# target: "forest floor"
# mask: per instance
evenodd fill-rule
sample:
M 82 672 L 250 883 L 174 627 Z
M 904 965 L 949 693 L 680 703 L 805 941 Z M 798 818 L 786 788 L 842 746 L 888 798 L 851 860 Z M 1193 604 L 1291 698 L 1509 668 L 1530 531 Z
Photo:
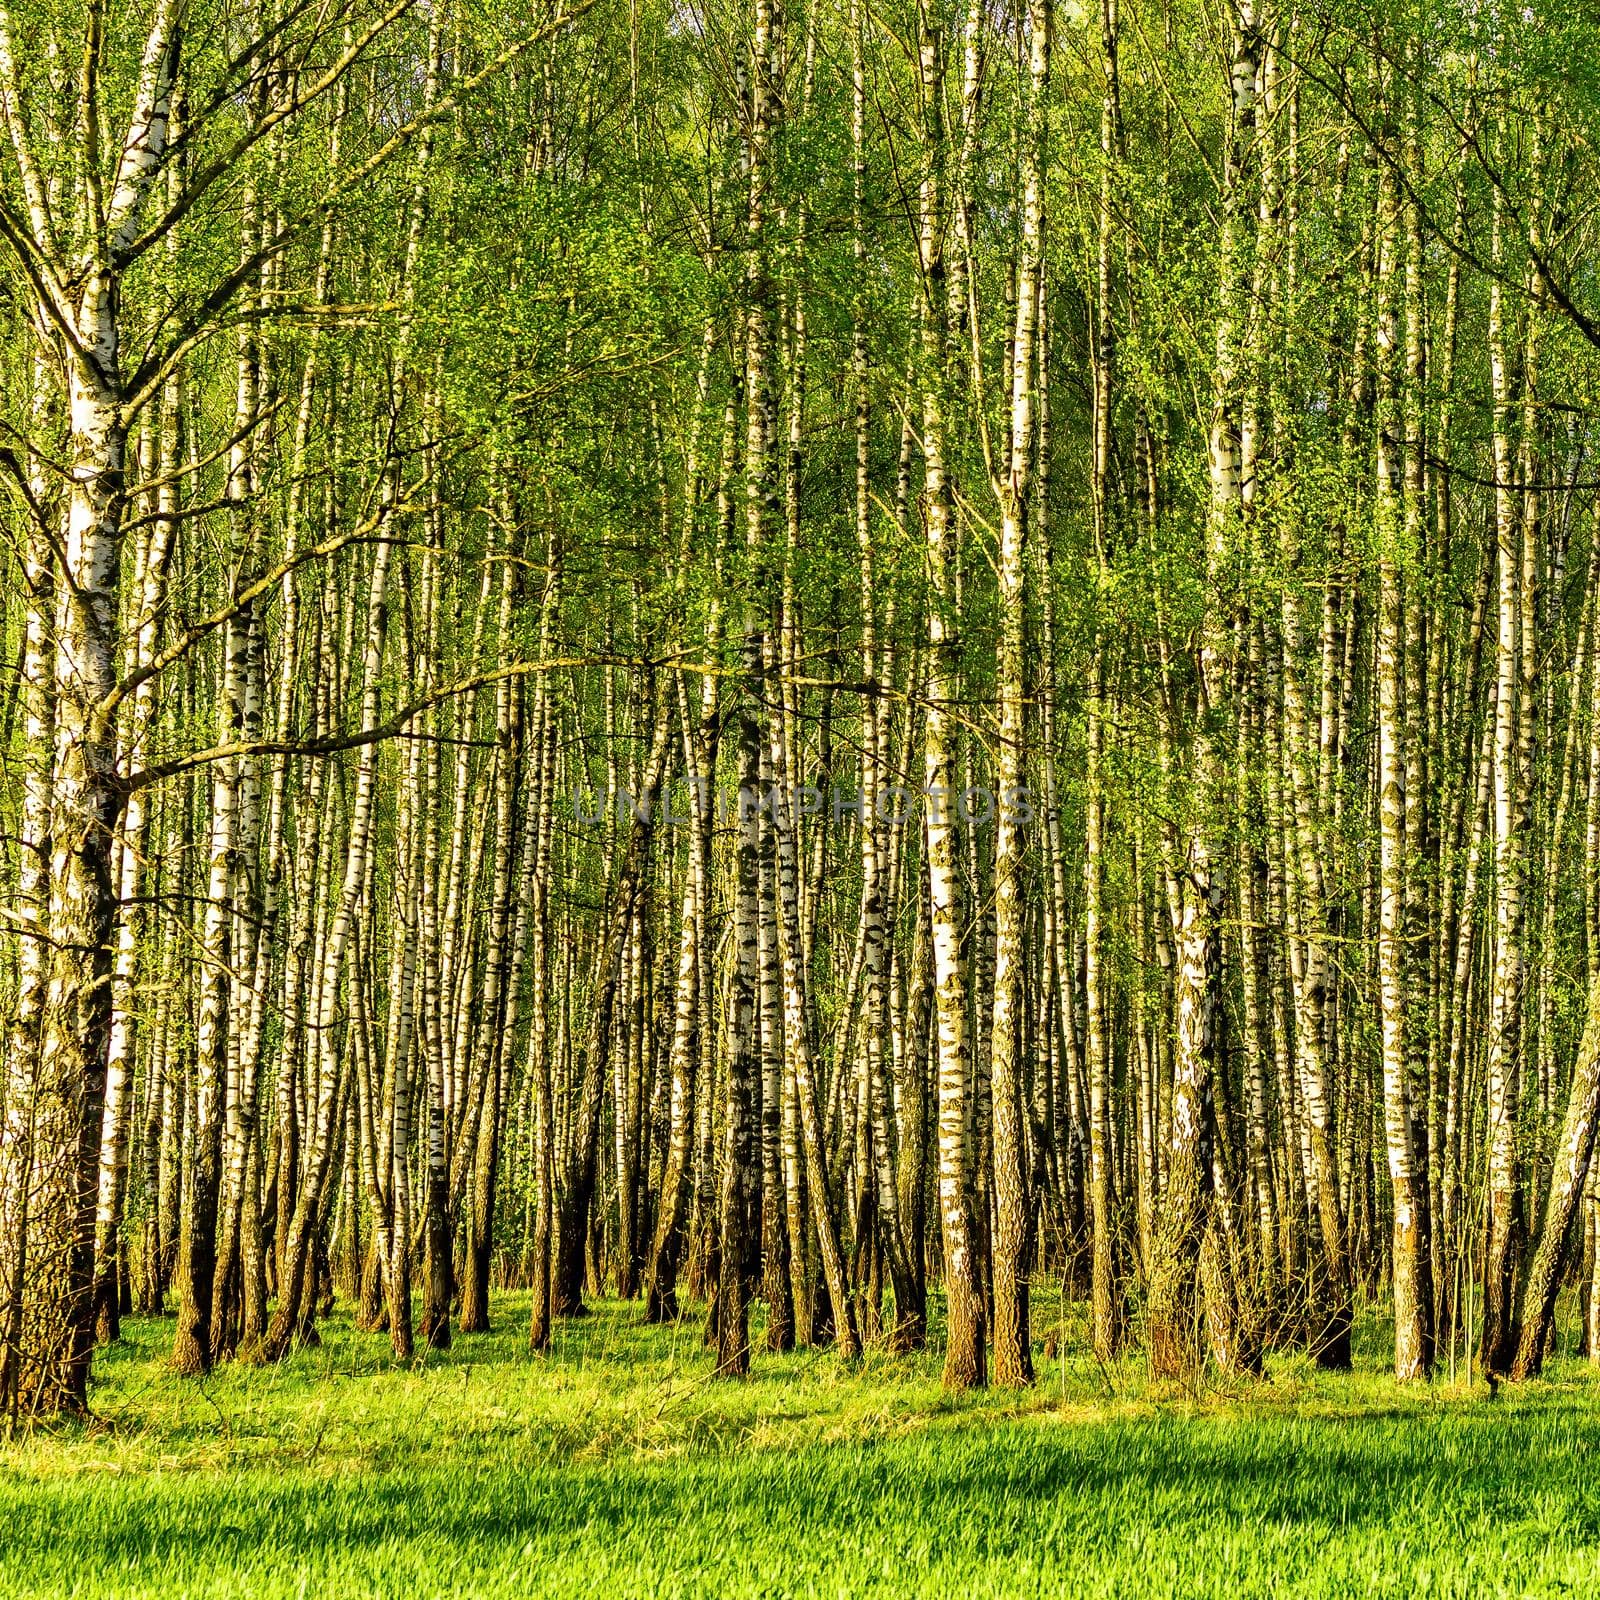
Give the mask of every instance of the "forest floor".
M 131 1319 L 123 1344 L 96 1357 L 95 1423 L 0 1444 L 0 1595 L 267 1597 L 289 1596 L 982 1595 L 1533 1595 L 1600 1592 L 1600 1377 L 1576 1360 L 1557 1359 L 1546 1381 L 1498 1396 L 1446 1380 L 1402 1393 L 1388 1379 L 1382 1328 L 1365 1324 L 1355 1374 L 1318 1374 L 1302 1356 L 1273 1357 L 1263 1383 L 1186 1393 L 1150 1385 L 1138 1360 L 1108 1371 L 1093 1362 L 1077 1329 L 1027 1393 L 942 1394 L 937 1353 L 843 1363 L 830 1353 L 757 1354 L 749 1382 L 713 1381 L 697 1320 L 670 1330 L 643 1327 L 639 1306 L 607 1303 L 564 1327 L 550 1356 L 525 1354 L 526 1299 L 495 1298 L 495 1333 L 467 1338 L 405 1371 L 391 1365 L 386 1337 L 357 1332 L 343 1310 L 325 1325 L 325 1343 L 271 1368 L 228 1367 L 202 1383 L 166 1371 L 171 1321 Z

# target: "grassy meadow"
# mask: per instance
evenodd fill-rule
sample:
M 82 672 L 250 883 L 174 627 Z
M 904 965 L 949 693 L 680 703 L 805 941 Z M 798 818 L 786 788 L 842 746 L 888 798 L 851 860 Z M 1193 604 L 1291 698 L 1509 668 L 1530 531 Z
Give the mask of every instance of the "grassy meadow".
M 1402 1595 L 1600 1594 L 1600 1374 L 1558 1358 L 1545 1382 L 1498 1396 L 1456 1382 L 1401 1393 L 1388 1378 L 1382 1328 L 1367 1325 L 1354 1375 L 1318 1375 L 1302 1357 L 1276 1357 L 1261 1385 L 1186 1393 L 1152 1387 L 1136 1359 L 1110 1372 L 1093 1364 L 1076 1329 L 1029 1393 L 942 1394 L 936 1351 L 902 1361 L 871 1354 L 847 1368 L 828 1352 L 757 1357 L 748 1383 L 714 1382 L 695 1322 L 670 1330 L 643 1328 L 638 1306 L 607 1303 L 561 1330 L 555 1352 L 537 1360 L 524 1353 L 525 1305 L 511 1294 L 496 1298 L 496 1330 L 399 1371 L 382 1336 L 356 1332 L 344 1311 L 325 1325 L 325 1343 L 272 1368 L 227 1367 L 202 1384 L 165 1371 L 170 1322 L 131 1319 L 124 1344 L 97 1359 L 96 1422 L 0 1444 L 0 1595 L 112 1597 L 795 1595 Z

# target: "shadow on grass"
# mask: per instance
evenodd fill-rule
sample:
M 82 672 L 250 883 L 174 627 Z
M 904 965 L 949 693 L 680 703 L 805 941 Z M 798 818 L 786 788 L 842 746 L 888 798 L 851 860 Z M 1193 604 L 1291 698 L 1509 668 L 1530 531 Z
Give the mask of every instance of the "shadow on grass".
M 1226 1600 L 1277 1592 L 1542 1592 L 1578 1573 L 1600 1579 L 1600 1412 L 1596 1384 L 1568 1368 L 1493 1405 L 1441 1389 L 1397 1391 L 1375 1363 L 1356 1374 L 1322 1375 L 1287 1357 L 1269 1382 L 1237 1395 L 1192 1399 L 1143 1386 L 1131 1364 L 1107 1402 L 1102 1376 L 1054 1363 L 1029 1394 L 942 1395 L 938 1352 L 844 1364 L 827 1351 L 757 1357 L 751 1382 L 716 1383 L 693 1316 L 669 1329 L 646 1327 L 636 1306 L 599 1303 L 591 1317 L 563 1326 L 549 1356 L 526 1353 L 524 1303 L 509 1295 L 495 1304 L 495 1328 L 403 1370 L 388 1361 L 386 1339 L 331 1318 L 322 1344 L 272 1368 L 220 1370 L 203 1390 L 166 1372 L 172 1324 L 134 1318 L 128 1344 L 99 1360 L 96 1403 L 115 1426 L 0 1458 L 0 1593 L 128 1595 L 430 1594 L 841 1593 L 1205 1593 Z
M 0 1486 L 5 1522 L 0 1542 L 46 1574 L 180 1570 L 186 1575 L 257 1570 L 330 1574 L 407 1565 L 413 1552 L 447 1552 L 450 1560 L 493 1565 L 508 1558 L 689 1562 L 814 1563 L 905 1540 L 925 1563 L 1080 1555 L 1111 1545 L 1199 1546 L 1240 1529 L 1288 1531 L 1315 1549 L 1337 1541 L 1455 1529 L 1463 1541 L 1486 1539 L 1532 1521 L 1570 1549 L 1600 1539 L 1594 1468 L 1600 1460 L 1600 1415 L 1555 1395 L 1539 1405 L 1426 1414 L 1398 1408 L 1345 1423 L 1303 1418 L 1163 1418 L 1095 1424 L 1038 1422 L 950 1429 L 912 1439 L 600 1466 L 471 1469 L 435 1455 L 388 1473 L 192 1473 Z

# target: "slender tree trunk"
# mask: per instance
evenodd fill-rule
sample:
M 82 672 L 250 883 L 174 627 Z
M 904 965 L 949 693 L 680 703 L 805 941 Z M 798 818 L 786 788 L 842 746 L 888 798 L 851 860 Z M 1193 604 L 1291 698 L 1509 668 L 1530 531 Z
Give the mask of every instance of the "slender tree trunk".
M 1024 624 L 1027 523 L 1034 467 L 1036 379 L 1035 350 L 1043 295 L 1042 262 L 1046 129 L 1053 8 L 1049 0 L 1030 4 L 1030 79 L 1025 117 L 1022 231 L 1018 255 L 1016 319 L 1011 358 L 1010 461 L 1001 488 L 1000 566 L 1001 640 L 996 664 L 1000 684 L 997 819 L 994 865 L 996 937 L 991 1045 L 996 1213 L 994 1264 L 994 1380 L 1013 1386 L 1032 1382 L 1028 1284 L 1031 1250 L 1031 1214 L 1023 1114 L 1023 828 L 1033 809 L 1024 807 Z

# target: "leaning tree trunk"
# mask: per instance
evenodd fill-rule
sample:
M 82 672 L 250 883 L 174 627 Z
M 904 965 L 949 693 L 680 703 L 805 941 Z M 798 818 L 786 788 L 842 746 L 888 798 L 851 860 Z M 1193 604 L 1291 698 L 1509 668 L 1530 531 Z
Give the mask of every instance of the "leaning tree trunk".
M 1586 1024 L 1577 1055 L 1553 1177 L 1523 1290 L 1515 1356 L 1509 1375 L 1518 1380 L 1537 1376 L 1541 1370 L 1549 1338 L 1573 1225 L 1589 1181 L 1600 1102 L 1600 983 L 1592 983 Z
M 315 1034 L 315 1063 L 311 1134 L 297 1198 L 281 1248 L 278 1304 L 263 1341 L 263 1354 L 268 1360 L 280 1359 L 315 1316 L 316 1273 L 312 1252 L 334 1154 L 337 1109 L 345 1074 L 336 1027 L 341 979 L 372 843 L 377 746 L 363 746 L 358 761 L 343 880 L 322 954 Z M 377 545 L 368 589 L 364 684 L 361 703 L 363 728 L 376 724 L 388 622 L 388 584 L 393 544 L 385 539 Z M 391 481 L 384 491 L 392 499 L 395 487 Z

